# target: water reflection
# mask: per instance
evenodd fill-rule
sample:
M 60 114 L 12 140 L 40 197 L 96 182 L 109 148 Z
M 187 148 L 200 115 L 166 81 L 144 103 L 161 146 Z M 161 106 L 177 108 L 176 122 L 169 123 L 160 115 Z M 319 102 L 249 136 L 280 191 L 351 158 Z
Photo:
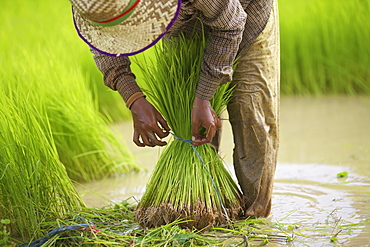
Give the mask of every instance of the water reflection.
M 327 239 L 319 240 L 324 235 L 315 231 L 322 226 L 336 226 L 339 232 L 338 236 L 339 242 L 345 246 L 370 246 L 370 224 L 360 224 L 370 221 L 370 98 L 360 97 L 321 97 L 313 98 L 291 97 L 283 97 L 281 104 L 281 142 L 273 196 L 273 205 L 271 221 L 308 227 L 301 232 L 311 236 L 318 236 L 318 241 L 314 243 L 306 243 L 303 236 L 293 246 L 329 246 Z M 132 124 L 128 122 L 114 126 L 114 129 L 121 133 L 128 146 L 133 152 L 139 164 L 147 169 L 145 173 L 133 174 L 78 186 L 81 195 L 89 206 L 98 207 L 113 201 L 118 202 L 132 196 L 139 200 L 145 189 L 145 185 L 149 178 L 161 148 L 138 148 L 128 140 L 132 140 Z M 224 157 L 225 163 L 234 177 L 232 165 L 232 138 L 230 126 L 224 121 L 221 146 L 221 153 Z M 348 172 L 348 177 L 338 179 L 337 174 L 341 172 Z M 341 228 L 340 226 L 359 223 L 351 228 Z

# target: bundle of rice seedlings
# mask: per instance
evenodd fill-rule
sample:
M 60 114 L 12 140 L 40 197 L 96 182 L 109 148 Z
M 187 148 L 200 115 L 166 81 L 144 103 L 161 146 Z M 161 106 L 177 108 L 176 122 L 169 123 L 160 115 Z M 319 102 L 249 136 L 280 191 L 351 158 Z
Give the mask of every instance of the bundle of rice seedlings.
M 154 105 L 167 121 L 175 137 L 168 145 L 160 156 L 144 194 L 135 213 L 137 220 L 142 227 L 155 227 L 172 222 L 177 219 L 184 219 L 188 221 L 180 225 L 185 228 L 205 229 L 214 225 L 226 223 L 228 219 L 232 220 L 238 217 L 241 211 L 241 194 L 236 184 L 229 173 L 225 168 L 222 160 L 214 149 L 209 144 L 194 146 L 188 141 L 191 137 L 191 111 L 197 84 L 199 79 L 203 50 L 205 46 L 205 38 L 194 34 L 191 39 L 187 39 L 182 36 L 163 42 L 161 46 L 157 46 L 155 59 L 141 66 L 145 80 L 143 87 L 147 87 L 148 100 Z M 220 86 L 211 103 L 218 116 L 224 108 L 230 95 L 227 84 Z

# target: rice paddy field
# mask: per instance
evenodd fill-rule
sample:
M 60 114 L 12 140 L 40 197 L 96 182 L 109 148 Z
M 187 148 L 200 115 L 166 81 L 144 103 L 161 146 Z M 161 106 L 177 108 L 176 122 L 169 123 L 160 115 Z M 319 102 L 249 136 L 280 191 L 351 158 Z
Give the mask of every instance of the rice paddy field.
M 2 2 L 0 13 L 0 189 L 0 246 L 108 246 L 252 246 L 257 245 L 280 246 L 368 246 L 370 216 L 369 211 L 369 142 L 364 139 L 369 133 L 362 131 L 361 146 L 347 147 L 358 151 L 349 161 L 340 153 L 335 154 L 337 164 L 361 164 L 354 182 L 343 180 L 348 174 L 323 166 L 319 177 L 327 171 L 338 174 L 340 186 L 356 184 L 366 196 L 355 194 L 357 199 L 338 218 L 335 209 L 328 215 L 320 215 L 320 209 L 315 211 L 310 203 L 302 203 L 303 211 L 318 215 L 315 222 L 308 223 L 297 216 L 294 220 L 286 221 L 294 212 L 279 218 L 257 219 L 247 219 L 212 228 L 205 232 L 180 229 L 181 221 L 155 228 L 141 229 L 135 221 L 134 210 L 138 198 L 130 197 L 112 200 L 109 205 L 90 206 L 83 192 L 87 188 L 91 190 L 95 181 L 118 181 L 128 187 L 140 180 L 139 171 L 146 167 L 140 160 L 155 160 L 158 156 L 152 153 L 138 152 L 130 145 L 131 135 L 120 135 L 113 127 L 119 125 L 130 131 L 130 113 L 125 107 L 119 95 L 104 86 L 101 74 L 96 68 L 88 48 L 77 35 L 73 27 L 70 1 L 35 1 L 7 0 Z M 304 100 L 308 97 L 347 97 L 340 102 L 350 102 L 342 106 L 338 101 L 324 100 L 325 104 L 331 106 L 338 105 L 342 108 L 370 94 L 370 51 L 368 43 L 370 39 L 370 23 L 368 19 L 370 4 L 369 0 L 330 0 L 324 1 L 280 0 L 281 60 L 281 85 L 282 101 L 291 106 L 299 106 L 298 101 L 310 106 L 319 100 Z M 305 159 L 316 163 L 319 152 L 331 153 L 332 142 L 341 142 L 334 134 L 324 146 L 310 141 L 310 136 L 302 134 L 307 130 L 299 129 L 293 133 L 287 137 L 283 135 L 282 139 L 294 139 L 298 144 L 289 146 L 290 152 L 297 154 L 301 152 L 298 148 L 312 150 Z M 306 189 L 294 204 L 298 205 L 308 197 L 336 194 L 332 184 L 317 192 L 309 193 L 319 187 L 305 187 L 307 181 L 301 180 L 300 187 Z M 362 123 L 361 128 L 366 128 L 370 122 L 366 116 L 368 100 L 360 100 L 359 119 L 355 124 Z M 277 198 L 285 186 L 292 188 L 291 178 L 278 175 L 276 194 L 277 203 L 285 204 Z M 298 125 L 303 126 L 313 119 L 303 117 L 299 109 L 291 109 L 290 113 L 301 117 L 290 120 L 305 119 Z M 302 156 L 293 161 L 282 143 L 282 159 L 291 162 L 301 162 Z M 138 65 L 132 64 L 139 81 L 143 78 Z M 327 132 L 335 129 L 342 134 L 348 130 L 334 128 L 337 124 L 333 122 Z M 151 57 L 153 53 L 152 49 L 137 57 L 139 62 L 143 56 Z M 333 108 L 320 117 L 334 115 L 338 108 Z M 360 236 L 352 245 L 346 245 L 353 235 Z M 308 175 L 313 166 L 299 166 Z M 339 204 L 346 195 L 341 193 L 336 200 Z M 317 119 L 309 127 L 324 124 Z M 355 221 L 348 220 L 359 216 L 363 217 Z M 38 239 L 43 239 L 36 243 L 28 244 Z
M 329 1 L 280 0 L 281 44 L 281 62 L 282 68 L 281 81 L 281 90 L 283 94 L 313 95 L 332 94 L 369 94 L 369 84 L 370 72 L 367 68 L 370 62 L 369 49 L 367 42 L 370 37 L 370 24 L 366 19 L 366 14 L 370 7 L 370 3 L 366 0 L 344 1 Z

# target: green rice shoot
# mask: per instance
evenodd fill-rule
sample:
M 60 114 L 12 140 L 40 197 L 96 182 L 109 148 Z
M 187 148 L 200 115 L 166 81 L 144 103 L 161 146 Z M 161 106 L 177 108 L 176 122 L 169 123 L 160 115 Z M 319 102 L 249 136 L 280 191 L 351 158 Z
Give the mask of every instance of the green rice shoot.
M 104 86 L 101 76 L 95 86 L 90 83 L 95 75 L 90 68 L 94 68 L 93 60 L 87 46 L 80 41 L 72 25 L 70 2 L 39 2 L 27 3 L 16 0 L 15 2 L 6 2 L 1 11 L 0 20 L 3 24 L 0 33 L 0 44 L 2 51 L 0 82 L 4 88 L 3 93 L 10 96 L 14 91 L 19 97 L 28 99 L 27 103 L 44 109 L 41 113 L 48 119 L 59 158 L 65 167 L 71 179 L 80 182 L 90 181 L 139 170 L 132 154 L 120 137 L 113 133 L 110 126 L 112 120 L 101 112 L 97 90 L 98 84 Z M 46 15 L 35 15 L 28 10 L 32 8 Z M 59 23 L 58 29 L 53 25 L 46 25 L 46 23 Z M 15 106 L 22 108 L 21 102 L 14 102 Z M 111 103 L 111 108 L 118 107 Z M 121 99 L 121 107 L 125 107 Z
M 0 215 L 2 219 L 7 219 L 11 220 L 10 230 L 23 238 L 35 238 L 40 237 L 42 223 L 56 220 L 68 212 L 76 210 L 84 205 L 67 174 L 65 168 L 59 159 L 58 153 L 53 141 L 53 136 L 48 119 L 44 117 L 45 109 L 36 102 L 31 102 L 39 107 L 33 105 L 26 99 L 14 93 L 11 98 L 4 95 L 0 100 L 1 107 L 0 112 L 0 166 L 1 170 L 0 177 Z

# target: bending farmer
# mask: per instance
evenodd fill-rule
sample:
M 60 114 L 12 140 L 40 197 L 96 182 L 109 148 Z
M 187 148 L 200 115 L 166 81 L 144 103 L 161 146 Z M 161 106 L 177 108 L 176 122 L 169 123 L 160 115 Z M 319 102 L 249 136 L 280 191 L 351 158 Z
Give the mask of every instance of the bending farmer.
M 271 210 L 271 198 L 276 164 L 277 160 L 279 109 L 279 56 L 279 36 L 277 6 L 276 0 L 106 0 L 72 0 L 74 23 L 79 35 L 91 48 L 96 64 L 104 76 L 104 81 L 107 86 L 119 92 L 132 114 L 134 126 L 133 140 L 139 147 L 167 145 L 161 138 L 167 137 L 169 128 L 164 118 L 147 100 L 135 80 L 135 75 L 131 72 L 129 56 L 142 52 L 152 46 L 166 35 L 176 36 L 181 32 L 191 39 L 191 33 L 201 20 L 208 41 L 204 53 L 203 62 L 192 111 L 192 132 L 193 146 L 212 142 L 217 148 L 219 132 L 221 125 L 209 102 L 219 85 L 230 81 L 234 89 L 232 97 L 227 107 L 234 138 L 234 147 L 233 162 L 239 184 L 245 198 L 245 216 L 268 216 Z M 200 134 L 200 126 L 206 129 L 206 135 Z M 233 63 L 237 57 L 237 65 L 233 71 Z

